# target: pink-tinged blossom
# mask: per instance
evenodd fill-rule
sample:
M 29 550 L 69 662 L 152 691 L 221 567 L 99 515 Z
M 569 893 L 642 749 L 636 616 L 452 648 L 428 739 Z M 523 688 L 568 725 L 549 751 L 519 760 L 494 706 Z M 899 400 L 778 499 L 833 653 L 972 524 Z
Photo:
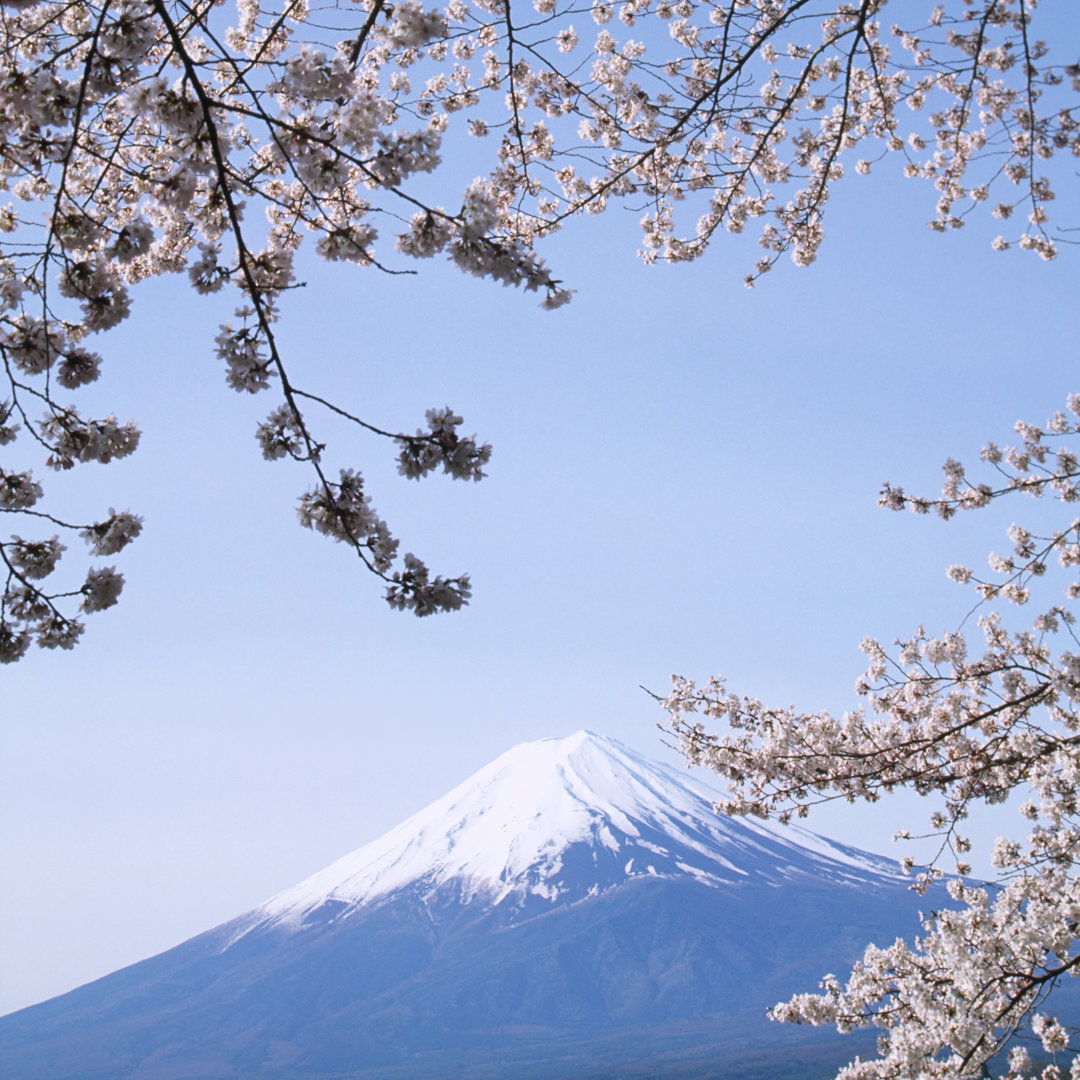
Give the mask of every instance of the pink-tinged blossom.
M 52 573 L 65 547 L 60 541 L 57 535 L 48 540 L 34 541 L 26 541 L 15 535 L 10 545 L 5 545 L 7 558 L 23 579 L 38 580 L 43 579 Z
M 57 613 L 44 618 L 37 626 L 35 635 L 37 644 L 43 648 L 69 650 L 73 648 L 84 630 L 83 624 L 74 619 L 67 618 Z
M 124 581 L 122 574 L 117 573 L 114 567 L 90 569 L 82 589 L 83 599 L 80 605 L 83 611 L 89 613 L 104 610 L 115 604 L 123 587 Z
M 33 507 L 43 495 L 41 485 L 32 479 L 32 473 L 26 472 L 19 473 L 7 472 L 0 467 L 0 509 L 17 511 Z
M 142 518 L 125 511 L 118 513 L 110 508 L 110 517 L 104 521 L 84 528 L 80 534 L 89 546 L 92 553 L 97 556 L 104 556 L 118 553 L 142 532 Z
M 29 633 L 22 629 L 17 629 L 6 621 L 0 619 L 0 662 L 5 664 L 16 662 L 24 656 L 30 644 L 31 640 Z

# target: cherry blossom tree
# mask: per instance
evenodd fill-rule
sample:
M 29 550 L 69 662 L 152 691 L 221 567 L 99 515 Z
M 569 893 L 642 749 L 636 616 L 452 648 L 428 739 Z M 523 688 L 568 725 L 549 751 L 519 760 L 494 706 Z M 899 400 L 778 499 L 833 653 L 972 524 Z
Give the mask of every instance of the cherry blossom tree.
M 937 859 L 922 868 L 904 860 L 921 892 L 950 871 L 947 887 L 957 907 L 928 914 L 913 945 L 870 946 L 845 983 L 828 975 L 817 994 L 802 994 L 774 1009 L 777 1019 L 814 1024 L 835 1023 L 841 1031 L 878 1026 L 879 1058 L 850 1065 L 839 1074 L 849 1079 L 980 1076 L 990 1058 L 1006 1049 L 1009 1080 L 1036 1075 L 1024 1037 L 1055 1058 L 1039 1072 L 1044 1080 L 1060 1080 L 1070 1057 L 1072 1078 L 1080 1077 L 1080 1058 L 1047 996 L 1064 979 L 1080 975 L 1080 646 L 1070 603 L 1080 596 L 1080 519 L 1070 507 L 1080 502 L 1080 393 L 1041 427 L 1019 422 L 1015 446 L 982 448 L 983 477 L 972 481 L 959 461 L 946 461 L 944 486 L 938 498 L 920 498 L 886 484 L 879 501 L 886 508 L 949 517 L 1024 495 L 1054 503 L 1056 526 L 1037 530 L 1011 525 L 1006 555 L 991 554 L 987 573 L 952 565 L 947 575 L 976 592 L 970 621 L 979 627 L 930 637 L 922 628 L 889 649 L 869 638 L 861 644 L 869 665 L 855 689 L 866 704 L 842 716 L 774 708 L 731 692 L 721 678 L 702 686 L 678 677 L 665 704 L 687 758 L 724 776 L 731 792 L 724 811 L 789 819 L 828 799 L 869 802 L 903 787 L 937 799 L 929 833 L 941 841 Z M 973 880 L 965 822 L 981 803 L 999 803 L 1019 795 L 1027 841 L 998 840 L 989 855 L 998 876 L 991 882 Z M 1032 619 L 1019 619 L 1019 608 L 1036 610 Z
M 421 615 L 458 608 L 469 598 L 469 577 L 433 575 L 415 554 L 402 555 L 355 468 L 331 464 L 317 422 L 327 410 L 394 444 L 401 474 L 480 480 L 492 449 L 461 431 L 462 418 L 450 408 L 433 409 L 415 434 L 388 430 L 292 380 L 275 332 L 282 294 L 297 286 L 294 261 L 305 238 L 324 259 L 376 270 L 400 269 L 406 260 L 445 256 L 467 273 L 535 291 L 551 309 L 572 295 L 536 255 L 536 243 L 576 217 L 622 203 L 640 214 L 645 261 L 695 259 L 718 233 L 756 230 L 762 252 L 746 278 L 750 285 L 787 253 L 802 267 L 815 260 L 831 188 L 847 169 L 869 174 L 888 155 L 898 155 L 906 174 L 931 180 L 938 193 L 932 228 L 956 230 L 983 204 L 1012 231 L 999 240 L 1053 259 L 1070 223 L 1052 223 L 1055 157 L 1078 153 L 1075 54 L 1060 62 L 1038 35 L 1038 0 L 955 0 L 933 7 L 904 0 L 531 0 L 454 0 L 430 9 L 416 0 L 65 0 L 2 0 L 0 50 L 0 180 L 11 199 L 0 213 L 0 349 L 8 384 L 0 403 L 0 509 L 19 531 L 0 543 L 5 582 L 0 604 L 0 661 L 17 661 L 31 644 L 70 649 L 83 631 L 80 615 L 112 606 L 124 581 L 114 566 L 94 565 L 63 586 L 62 554 L 81 537 L 95 558 L 117 555 L 141 530 L 137 513 L 111 511 L 94 522 L 73 522 L 46 501 L 41 469 L 69 469 L 131 455 L 140 440 L 135 421 L 87 417 L 68 396 L 99 377 L 101 336 L 128 316 L 135 284 L 151 275 L 182 274 L 198 293 L 238 290 L 236 311 L 214 339 L 228 384 L 242 394 L 269 393 L 276 401 L 256 434 L 264 457 L 304 463 L 312 484 L 299 503 L 300 523 L 348 546 L 385 585 L 389 604 Z M 435 201 L 443 150 L 474 165 L 479 179 Z

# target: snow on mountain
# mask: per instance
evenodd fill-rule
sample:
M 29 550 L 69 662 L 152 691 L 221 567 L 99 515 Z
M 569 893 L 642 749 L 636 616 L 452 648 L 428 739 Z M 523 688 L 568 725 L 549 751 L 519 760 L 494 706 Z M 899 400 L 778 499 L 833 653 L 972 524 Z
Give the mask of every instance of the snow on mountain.
M 816 877 L 845 885 L 896 885 L 898 875 L 894 863 L 830 841 L 795 826 L 783 827 L 718 815 L 707 791 L 685 774 L 642 757 L 615 740 L 581 730 L 566 738 L 541 740 L 514 747 L 447 794 L 378 839 L 362 847 L 257 908 L 249 925 L 300 924 L 312 913 L 328 904 L 370 907 L 409 887 L 430 898 L 452 882 L 461 901 L 481 899 L 491 904 L 572 902 L 597 894 L 639 875 L 692 879 L 719 887 L 754 880 L 780 885 L 794 878 Z
M 710 795 L 683 772 L 652 763 L 612 739 L 583 732 L 516 747 L 394 830 L 257 908 L 166 951 L 42 1004 L 0 1019 L 2 1074 L 26 1080 L 475 1080 L 733 1080 L 822 1080 L 873 1042 L 841 1043 L 834 1032 L 775 1027 L 765 1018 L 768 1005 L 815 986 L 824 971 L 846 971 L 868 942 L 888 943 L 917 928 L 922 903 L 890 863 L 807 832 L 717 815 Z

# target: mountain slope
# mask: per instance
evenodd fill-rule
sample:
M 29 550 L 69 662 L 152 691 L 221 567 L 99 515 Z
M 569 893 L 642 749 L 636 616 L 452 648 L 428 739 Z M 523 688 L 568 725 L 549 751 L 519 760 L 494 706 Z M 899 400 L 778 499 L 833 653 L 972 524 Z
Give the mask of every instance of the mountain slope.
M 912 930 L 917 903 L 888 862 L 807 834 L 720 817 L 686 776 L 646 760 L 613 740 L 584 733 L 516 747 L 394 830 L 232 922 L 78 990 L 0 1020 L 0 1059 L 21 1080 L 291 1080 L 576 1077 L 750 1077 L 767 1062 L 778 1077 L 785 1062 L 817 1060 L 820 1075 L 856 1052 L 826 1033 L 768 1026 L 763 1009 L 790 993 L 813 987 L 825 971 L 843 971 L 870 938 L 885 941 Z
M 719 817 L 708 798 L 687 776 L 639 756 L 616 741 L 583 731 L 564 739 L 547 739 L 514 747 L 446 795 L 374 842 L 350 854 L 256 909 L 266 919 L 299 924 L 321 905 L 331 902 L 371 905 L 412 885 L 429 897 L 451 882 L 465 903 L 477 896 L 492 904 L 537 909 L 530 899 L 572 903 L 641 875 L 691 879 L 717 886 L 755 881 L 781 885 L 798 878 L 877 886 L 900 881 L 894 863 L 830 842 L 799 828 L 782 829 Z

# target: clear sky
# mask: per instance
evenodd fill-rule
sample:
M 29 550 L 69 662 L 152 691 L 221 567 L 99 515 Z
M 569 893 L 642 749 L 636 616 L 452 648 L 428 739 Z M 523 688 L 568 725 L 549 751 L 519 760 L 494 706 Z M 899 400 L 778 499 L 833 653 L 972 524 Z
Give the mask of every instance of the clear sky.
M 310 264 L 306 288 L 286 300 L 280 340 L 298 382 L 384 427 L 413 430 L 429 407 L 451 404 L 494 450 L 488 480 L 473 486 L 438 477 L 411 484 L 396 476 L 389 444 L 328 426 L 327 462 L 361 468 L 377 506 L 400 538 L 441 573 L 472 572 L 475 599 L 465 612 L 420 620 L 388 610 L 377 583 L 340 547 L 297 527 L 294 499 L 309 483 L 303 466 L 261 460 L 253 426 L 276 403 L 228 391 L 212 343 L 221 309 L 172 279 L 136 289 L 134 318 L 99 343 L 107 361 L 95 400 L 145 429 L 139 453 L 109 467 L 86 465 L 51 481 L 57 512 L 89 518 L 113 505 L 145 515 L 145 535 L 116 561 L 128 579 L 119 607 L 89 619 L 83 643 L 71 655 L 40 652 L 1 672 L 2 1012 L 67 990 L 232 918 L 394 825 L 514 743 L 589 727 L 666 760 L 657 708 L 639 685 L 663 691 L 671 674 L 726 674 L 733 688 L 782 704 L 845 709 L 861 667 L 860 638 L 955 627 L 969 607 L 969 593 L 944 578 L 946 563 L 983 561 L 1019 508 L 952 523 L 879 511 L 874 500 L 884 479 L 936 494 L 947 455 L 973 462 L 986 439 L 1006 442 L 1018 417 L 1042 422 L 1076 385 L 1075 253 L 1049 265 L 1021 252 L 993 254 L 989 220 L 944 237 L 925 229 L 935 194 L 925 183 L 878 176 L 845 180 L 830 205 L 822 257 L 807 271 L 785 264 L 748 292 L 741 277 L 758 255 L 751 239 L 730 238 L 695 265 L 646 268 L 636 262 L 637 216 L 617 211 L 572 223 L 543 252 L 577 296 L 568 308 L 545 314 L 531 295 L 463 277 L 442 263 L 417 264 L 414 278 Z M 810 821 L 820 830 L 882 851 L 897 824 L 896 810 L 833 812 Z

